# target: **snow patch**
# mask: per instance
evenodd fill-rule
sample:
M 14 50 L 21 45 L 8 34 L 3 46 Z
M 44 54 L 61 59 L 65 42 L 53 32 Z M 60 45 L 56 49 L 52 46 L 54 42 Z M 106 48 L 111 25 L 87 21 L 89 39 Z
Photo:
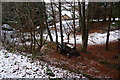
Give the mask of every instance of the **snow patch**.
M 53 66 L 49 65 L 48 64 L 41 61 L 33 61 L 29 58 L 28 57 L 16 54 L 10 53 L 3 49 L 0 49 L 0 79 L 5 78 L 50 78 L 48 77 L 53 78 L 81 78 L 81 76 L 86 79 L 88 79 L 81 74 L 77 74 L 66 70 L 60 69 L 62 68 L 57 68 Z M 48 69 L 49 70 L 55 75 L 53 76 L 49 76 L 51 75 L 46 74 Z
M 91 45 L 101 44 L 105 44 L 106 43 L 107 33 L 100 33 L 94 32 L 96 33 L 90 33 L 88 39 L 88 44 Z M 120 36 L 120 30 L 113 30 L 115 31 L 110 31 L 109 41 L 112 42 L 113 41 L 117 41 L 118 39 L 119 38 L 120 38 L 119 34 Z M 82 35 L 76 35 L 76 43 L 78 44 L 82 44 Z M 69 41 L 70 44 L 74 44 L 74 37 L 75 36 L 71 35 L 69 37 Z M 54 41 L 55 43 L 56 39 L 55 31 L 51 31 L 51 33 Z M 64 32 L 63 34 L 64 38 L 63 36 L 64 42 L 68 42 L 67 37 L 68 39 L 68 37 Z M 58 42 L 62 43 L 61 42 L 61 36 L 59 31 L 58 33 Z M 49 36 L 48 39 L 50 42 Z M 45 35 L 44 36 L 45 38 Z

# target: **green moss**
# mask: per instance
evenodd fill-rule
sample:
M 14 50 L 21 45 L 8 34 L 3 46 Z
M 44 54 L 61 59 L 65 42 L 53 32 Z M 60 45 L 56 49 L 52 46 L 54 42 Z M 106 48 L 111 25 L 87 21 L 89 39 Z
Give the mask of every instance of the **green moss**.
M 101 60 L 98 59 L 98 60 L 100 63 L 105 65 L 113 69 L 118 69 L 119 68 L 118 64 L 112 64 L 111 61 L 107 61 Z
M 51 69 L 47 68 L 46 73 L 48 75 L 54 77 L 55 75 L 52 71 Z
M 111 28 L 120 28 L 120 21 L 117 21 L 119 22 L 115 22 L 114 24 L 111 24 Z
M 9 52 L 15 53 L 14 52 L 13 48 L 8 46 L 9 47 L 4 48 Z

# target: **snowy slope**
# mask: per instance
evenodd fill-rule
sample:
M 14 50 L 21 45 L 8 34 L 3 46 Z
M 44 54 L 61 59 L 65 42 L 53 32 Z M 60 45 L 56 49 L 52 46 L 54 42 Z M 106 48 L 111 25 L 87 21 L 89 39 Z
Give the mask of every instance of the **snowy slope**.
M 91 45 L 101 44 L 105 44 L 106 42 L 107 33 L 100 33 L 94 32 L 96 33 L 90 33 L 88 39 L 88 44 Z M 113 41 L 117 41 L 118 38 L 120 38 L 119 34 L 120 36 L 120 30 L 113 30 L 115 31 L 110 31 L 110 35 L 109 40 L 111 42 Z M 80 35 L 76 35 L 76 43 L 78 44 L 82 44 L 82 36 Z M 73 35 L 70 35 L 70 38 L 69 43 L 74 44 L 74 39 Z M 54 31 L 50 32 L 52 33 L 53 40 L 55 41 L 56 40 L 55 33 Z M 64 38 L 64 42 L 65 42 L 69 41 L 67 39 L 67 35 L 64 33 L 63 32 Z M 58 34 L 58 42 L 61 42 L 61 36 L 59 31 Z M 48 40 L 51 40 L 49 38 L 48 36 Z M 44 36 L 46 36 L 45 34 Z
M 21 55 L 10 53 L 3 49 L 0 49 L 0 79 L 5 78 L 50 78 L 48 77 L 53 78 L 67 78 L 65 77 L 70 78 L 80 78 L 82 75 L 82 78 L 87 79 L 86 77 L 85 77 L 81 74 L 76 74 L 72 72 L 58 68 L 57 68 L 53 66 L 48 65 L 48 64 L 41 61 L 33 61 L 29 58 Z M 53 76 L 47 75 L 48 69 L 52 71 L 55 76 Z
M 107 43 L 106 42 L 107 33 L 100 33 L 94 32 L 96 33 L 89 33 L 88 42 L 89 45 L 103 44 Z M 67 34 L 65 33 L 69 33 L 72 29 L 73 32 L 73 20 L 62 20 L 62 25 L 63 29 L 61 30 L 63 30 L 64 42 L 68 42 L 67 38 L 68 38 Z M 110 35 L 109 40 L 110 42 L 115 41 L 117 41 L 118 38 L 120 38 L 119 36 L 120 34 L 120 30 L 113 30 L 115 31 L 110 31 Z M 58 23 L 60 22 L 56 23 L 58 38 L 58 42 L 61 42 L 60 27 L 60 23 Z M 82 44 L 82 35 L 76 35 L 76 43 L 78 44 Z M 69 36 L 69 43 L 74 44 L 74 36 L 72 35 L 73 33 Z M 51 30 L 51 31 L 51 34 L 55 43 L 56 39 L 55 30 Z M 76 25 L 75 26 L 77 29 L 79 26 L 79 19 L 76 19 L 75 22 Z M 48 35 L 47 34 L 43 34 L 44 38 Z M 53 25 L 54 26 L 49 26 L 50 29 L 53 29 L 51 28 L 55 26 Z M 49 37 L 48 36 L 48 41 L 50 41 Z

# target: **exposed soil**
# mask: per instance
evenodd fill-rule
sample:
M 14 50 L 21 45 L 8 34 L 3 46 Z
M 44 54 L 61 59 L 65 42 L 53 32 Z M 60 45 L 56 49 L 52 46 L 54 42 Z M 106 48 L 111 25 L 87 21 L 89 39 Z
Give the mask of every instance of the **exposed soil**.
M 120 63 L 119 65 L 120 59 L 120 41 L 116 41 L 118 42 L 110 42 L 109 45 L 109 49 L 107 52 L 105 49 L 105 44 L 103 45 L 88 45 L 88 51 L 89 52 L 85 53 L 80 52 L 81 48 L 81 46 L 79 43 L 77 46 L 77 51 L 79 52 L 80 56 L 76 56 L 74 55 L 69 59 L 66 55 L 60 54 L 60 53 L 56 51 L 56 46 L 55 44 L 50 42 L 51 43 L 47 43 L 47 47 L 43 49 L 46 49 L 46 54 L 42 56 L 38 56 L 38 59 L 48 62 L 48 63 L 58 67 L 60 67 L 64 69 L 65 69 L 78 73 L 84 73 L 82 74 L 90 78 L 91 79 L 95 78 L 104 79 L 102 78 L 106 79 L 109 78 L 116 79 L 120 79 L 119 77 L 120 75 L 119 76 L 120 68 Z M 95 26 L 88 32 L 91 33 L 97 32 L 99 33 L 103 33 L 105 29 L 109 24 L 109 22 L 105 23 L 93 23 L 92 26 Z M 79 31 L 77 34 L 81 34 Z
M 88 51 L 89 52 L 85 53 L 80 52 L 81 48 L 81 46 L 79 43 L 77 46 L 77 51 L 79 52 L 80 56 L 76 56 L 74 55 L 69 59 L 67 56 L 56 51 L 56 44 L 52 42 L 47 42 L 46 45 L 48 46 L 43 46 L 43 50 L 42 51 L 38 53 L 37 58 L 38 59 L 46 62 L 57 67 L 58 67 L 72 71 L 77 73 L 81 73 L 91 79 L 96 78 L 102 79 L 103 78 L 107 79 L 108 78 L 117 79 L 119 80 L 120 64 L 119 65 L 120 61 L 120 41 L 116 41 L 118 42 L 110 42 L 109 45 L 109 49 L 107 52 L 105 49 L 105 44 L 103 45 L 88 45 Z M 93 29 L 90 30 L 89 33 L 99 32 L 100 33 L 104 31 L 106 26 L 108 26 L 108 23 L 95 23 L 92 25 L 94 25 Z M 80 32 L 76 34 L 81 34 Z M 43 52 L 42 54 L 40 53 Z M 101 27 L 102 25 L 102 29 Z
M 89 33 L 99 32 L 97 33 L 104 33 L 106 31 L 106 27 L 110 26 L 109 25 L 109 22 L 95 22 L 90 24 L 92 25 L 90 27 L 89 25 L 89 30 L 90 28 Z M 77 35 L 81 35 L 81 32 L 76 32 Z M 77 28 L 77 31 L 79 31 L 79 28 Z M 78 27 L 79 27 L 79 26 L 78 25 Z M 112 30 L 112 29 L 111 28 L 111 30 Z
M 41 56 L 38 56 L 37 58 L 44 61 L 48 62 L 48 63 L 58 67 L 62 67 L 61 68 L 76 72 L 77 73 L 83 73 L 84 75 L 89 77 L 90 78 L 119 78 L 119 67 L 120 51 L 119 46 L 120 48 L 120 42 L 113 42 L 109 43 L 109 49 L 107 52 L 105 49 L 105 45 L 94 45 L 88 46 L 88 53 L 80 53 L 79 52 L 80 56 L 73 56 L 69 59 L 66 55 L 60 54 L 57 52 L 56 51 L 55 44 L 53 43 L 48 43 L 48 47 L 45 49 L 47 50 L 45 55 Z M 77 45 L 77 50 L 80 51 L 81 47 L 81 45 Z M 48 49 L 49 46 L 49 51 Z

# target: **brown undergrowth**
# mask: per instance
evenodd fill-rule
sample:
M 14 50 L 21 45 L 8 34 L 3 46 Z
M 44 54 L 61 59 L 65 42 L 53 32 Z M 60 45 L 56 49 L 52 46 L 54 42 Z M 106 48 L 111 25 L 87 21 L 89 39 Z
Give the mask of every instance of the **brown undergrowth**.
M 40 56 L 36 57 L 40 60 L 42 60 L 52 65 L 65 69 L 78 73 L 82 73 L 86 76 L 90 77 L 91 78 L 119 78 L 118 72 L 119 74 L 119 65 L 120 55 L 120 51 L 119 47 L 120 42 L 113 42 L 109 43 L 109 49 L 107 52 L 105 49 L 105 45 L 89 45 L 88 48 L 88 53 L 80 53 L 79 52 L 80 56 L 72 56 L 69 60 L 68 57 L 66 55 L 60 54 L 57 52 L 56 51 L 55 44 L 54 44 L 50 42 L 47 44 L 49 45 L 49 49 L 46 50 L 46 54 L 42 56 Z M 77 45 L 77 50 L 79 51 L 81 49 L 81 45 Z

